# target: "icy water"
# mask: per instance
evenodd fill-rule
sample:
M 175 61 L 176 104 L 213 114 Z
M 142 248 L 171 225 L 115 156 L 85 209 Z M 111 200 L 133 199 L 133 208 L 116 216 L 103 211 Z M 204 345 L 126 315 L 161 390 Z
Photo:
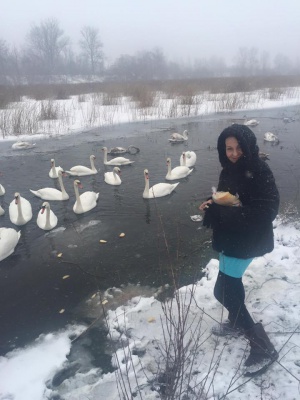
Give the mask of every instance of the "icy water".
M 32 203 L 33 219 L 21 229 L 21 239 L 12 256 L 0 262 L 0 322 L 1 354 L 25 344 L 40 334 L 63 327 L 68 323 L 79 322 L 96 316 L 85 314 L 84 301 L 99 290 L 104 291 L 109 288 L 132 284 L 132 294 L 136 293 L 138 283 L 144 292 L 149 288 L 149 293 L 167 283 L 172 284 L 170 265 L 174 267 L 180 285 L 190 283 L 201 276 L 202 269 L 211 257 L 217 256 L 210 248 L 210 232 L 202 228 L 201 223 L 191 221 L 190 216 L 198 213 L 198 205 L 210 194 L 211 186 L 216 185 L 220 169 L 216 148 L 216 141 L 219 133 L 233 122 L 241 123 L 243 114 L 231 114 L 197 119 L 128 124 L 106 129 L 102 128 L 57 139 L 38 140 L 34 149 L 23 151 L 13 151 L 9 142 L 1 143 L 0 156 L 0 183 L 7 189 L 0 202 L 7 214 L 0 218 L 0 227 L 14 227 L 9 219 L 8 207 L 16 191 Z M 257 136 L 260 150 L 270 154 L 269 164 L 273 171 L 281 194 L 282 208 L 289 202 L 299 206 L 300 158 L 300 122 L 297 108 L 247 112 L 248 117 L 259 119 L 260 124 L 253 129 Z M 96 208 L 85 214 L 75 215 L 72 209 L 75 199 L 72 176 L 64 178 L 65 187 L 70 197 L 69 201 L 51 202 L 51 208 L 57 216 L 59 221 L 55 230 L 48 233 L 38 228 L 36 219 L 42 200 L 36 197 L 28 190 L 46 187 L 58 187 L 56 180 L 49 179 L 50 159 L 55 157 L 56 165 L 68 169 L 77 164 L 89 166 L 89 157 L 93 153 L 96 157 L 97 175 L 80 177 L 83 187 L 82 191 L 93 190 L 99 193 L 99 200 Z M 154 200 L 143 200 L 144 180 L 143 169 L 148 168 L 150 177 L 150 185 L 164 181 L 167 172 L 166 158 L 171 157 L 173 167 L 179 164 L 179 158 L 183 150 L 194 150 L 197 155 L 197 162 L 193 172 L 188 178 L 182 180 L 172 195 Z M 103 165 L 102 146 L 112 147 L 117 146 L 127 147 L 132 144 L 140 148 L 140 153 L 125 156 L 135 161 L 133 165 L 122 167 L 122 186 L 113 187 L 104 183 L 103 173 L 113 168 Z M 167 141 L 173 131 L 182 132 L 185 128 L 190 133 L 188 142 L 172 145 Z M 268 130 L 279 136 L 280 142 L 277 146 L 263 141 L 263 136 Z M 295 116 L 297 121 L 286 124 L 282 121 L 284 116 Z M 125 237 L 119 238 L 120 233 L 125 233 Z M 108 243 L 100 244 L 101 239 Z

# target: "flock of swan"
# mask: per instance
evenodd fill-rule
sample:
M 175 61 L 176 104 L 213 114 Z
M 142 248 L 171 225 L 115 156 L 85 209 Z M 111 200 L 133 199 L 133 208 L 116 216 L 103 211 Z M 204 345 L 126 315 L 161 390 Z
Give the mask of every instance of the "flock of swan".
M 96 207 L 99 194 L 93 191 L 86 191 L 80 194 L 78 189 L 82 189 L 82 185 L 78 177 L 97 174 L 98 172 L 95 166 L 95 155 L 89 156 L 90 166 L 76 165 L 68 170 L 64 170 L 61 166 L 55 166 L 55 159 L 51 159 L 51 167 L 48 176 L 52 179 L 57 179 L 60 190 L 50 187 L 46 187 L 38 189 L 29 189 L 32 194 L 44 201 L 38 213 L 36 221 L 38 227 L 44 230 L 48 231 L 56 227 L 59 219 L 51 209 L 50 202 L 55 201 L 64 201 L 69 199 L 69 194 L 66 192 L 63 181 L 63 177 L 67 175 L 76 177 L 73 184 L 75 196 L 75 202 L 73 206 L 73 212 L 77 214 L 85 213 Z M 21 196 L 19 192 L 15 192 L 14 198 L 9 205 L 9 217 L 11 222 L 17 226 L 22 226 L 28 223 L 33 217 L 32 207 L 29 201 L 25 198 Z M 181 154 L 180 159 L 180 165 L 172 169 L 171 163 L 171 159 L 167 157 L 167 173 L 165 178 L 170 181 L 177 180 L 184 178 L 191 174 L 197 158 L 195 151 L 186 151 Z M 132 165 L 135 162 L 125 157 L 119 156 L 108 160 L 107 156 L 108 152 L 108 148 L 104 147 L 102 149 L 104 156 L 103 161 L 105 165 L 113 166 L 113 170 L 109 172 L 104 172 L 104 182 L 110 185 L 116 186 L 122 183 L 120 176 L 121 172 L 120 166 Z M 0 227 L 0 261 L 12 254 L 21 236 L 21 232 L 11 228 Z M 149 171 L 144 169 L 145 186 L 142 197 L 146 199 L 161 197 L 171 194 L 179 184 L 179 182 L 173 183 L 161 182 L 150 187 L 149 180 Z M 181 142 L 187 139 L 187 130 L 182 135 L 178 134 L 172 134 L 170 139 L 174 142 Z M 0 196 L 4 196 L 6 192 L 4 186 L 0 185 Z M 0 216 L 4 215 L 5 211 L 0 204 Z M 122 148 L 118 148 L 115 154 L 123 152 Z

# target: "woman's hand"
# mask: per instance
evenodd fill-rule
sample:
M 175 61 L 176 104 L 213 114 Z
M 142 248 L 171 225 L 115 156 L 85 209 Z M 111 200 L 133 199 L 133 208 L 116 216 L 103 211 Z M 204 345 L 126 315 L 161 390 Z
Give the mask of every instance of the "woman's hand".
M 201 211 L 205 211 L 206 208 L 208 208 L 208 205 L 213 203 L 213 200 L 211 199 L 209 200 L 208 200 L 204 202 L 199 206 L 199 210 Z

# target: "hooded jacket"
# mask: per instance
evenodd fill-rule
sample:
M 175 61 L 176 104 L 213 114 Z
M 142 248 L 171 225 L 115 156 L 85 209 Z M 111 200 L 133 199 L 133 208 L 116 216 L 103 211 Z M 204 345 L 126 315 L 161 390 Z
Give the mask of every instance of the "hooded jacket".
M 238 207 L 223 206 L 213 203 L 206 210 L 203 225 L 213 228 L 213 238 L 212 243 L 213 249 L 230 257 L 243 258 L 250 258 L 260 256 L 272 251 L 274 247 L 273 227 L 272 222 L 278 213 L 279 203 L 279 196 L 274 177 L 269 167 L 259 156 L 259 149 L 256 143 L 256 138 L 253 132 L 247 126 L 235 124 L 223 130 L 219 137 L 217 146 L 220 162 L 223 168 L 219 178 L 218 191 L 228 191 L 234 195 L 238 193 L 242 206 Z M 229 137 L 236 137 L 244 155 L 234 164 L 227 158 L 225 140 Z

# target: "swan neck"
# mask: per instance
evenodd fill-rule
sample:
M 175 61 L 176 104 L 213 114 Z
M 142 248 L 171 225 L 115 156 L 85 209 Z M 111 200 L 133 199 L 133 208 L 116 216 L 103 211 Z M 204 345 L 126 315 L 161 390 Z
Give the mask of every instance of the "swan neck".
M 91 168 L 94 172 L 96 168 L 95 167 L 94 160 L 92 157 L 90 160 Z
M 17 204 L 18 217 L 17 215 L 17 224 L 22 224 L 26 222 L 23 215 L 21 203 L 21 198 L 20 196 Z
M 104 163 L 107 163 L 107 150 L 103 150 L 104 152 Z
M 171 160 L 168 164 L 168 175 L 172 174 L 171 173 Z
M 46 209 L 46 227 L 50 226 L 50 209 L 48 206 Z
M 148 180 L 145 176 L 145 186 L 144 193 L 147 195 L 149 195 L 149 178 Z
M 62 193 L 66 194 L 65 188 L 63 182 L 61 174 L 58 174 L 58 179 L 61 190 Z
M 74 187 L 75 195 L 77 203 L 81 205 L 80 197 L 79 192 L 78 186 L 75 184 L 74 183 Z
M 17 204 L 18 214 L 18 219 L 24 219 L 22 211 L 21 200 L 21 199 L 20 197 Z

